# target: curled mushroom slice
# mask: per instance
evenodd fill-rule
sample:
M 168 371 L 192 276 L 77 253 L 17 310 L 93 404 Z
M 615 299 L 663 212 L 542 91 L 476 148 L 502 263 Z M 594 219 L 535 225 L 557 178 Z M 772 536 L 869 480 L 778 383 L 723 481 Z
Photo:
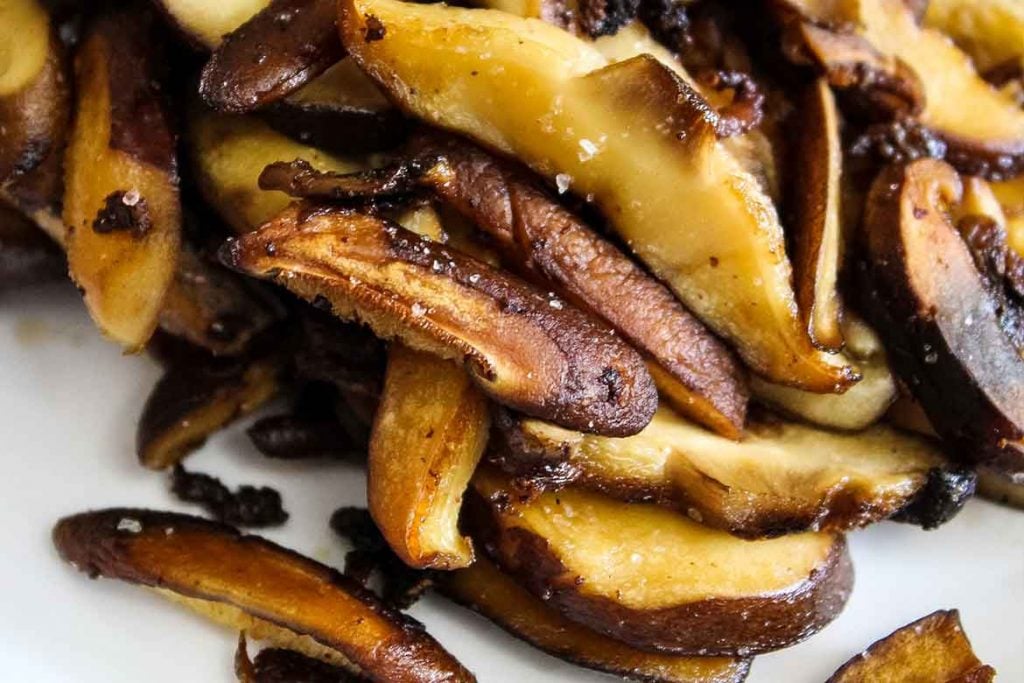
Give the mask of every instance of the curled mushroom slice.
M 270 358 L 214 359 L 198 354 L 190 354 L 170 361 L 166 372 L 153 389 L 144 407 L 137 429 L 137 454 L 142 465 L 154 469 L 163 469 L 173 465 L 204 443 L 207 438 L 233 421 L 255 410 L 277 395 L 279 385 L 279 362 Z
M 439 576 L 440 588 L 451 599 L 483 615 L 513 635 L 558 658 L 581 666 L 633 679 L 662 683 L 693 683 L 697 681 L 720 683 L 739 683 L 745 679 L 750 665 L 750 660 L 721 657 L 691 657 L 642 651 L 591 630 L 568 619 L 520 586 L 485 558 L 479 558 L 468 568 Z
M 869 195 L 862 235 L 865 250 L 863 306 L 865 314 L 885 341 L 894 368 L 944 438 L 958 446 L 966 458 L 986 462 L 1007 472 L 1024 472 L 1024 358 L 1001 324 L 998 301 L 976 267 L 971 252 L 949 217 L 961 202 L 964 187 L 952 167 L 936 160 L 923 160 L 886 169 L 876 180 Z
M 658 395 L 639 355 L 617 338 L 610 329 L 555 297 L 546 295 L 478 260 L 439 245 L 377 217 L 322 206 L 294 205 L 257 231 L 226 245 L 221 258 L 230 266 L 256 276 L 273 279 L 307 300 L 327 299 L 338 317 L 360 319 L 384 339 L 396 338 L 414 348 L 463 363 L 482 390 L 492 398 L 524 412 L 580 429 L 612 435 L 628 435 L 640 431 L 654 413 Z
M 625 243 L 702 321 L 736 347 L 742 358 L 756 371 L 780 382 L 821 392 L 844 391 L 857 379 L 849 367 L 834 364 L 812 346 L 797 316 L 781 227 L 774 206 L 759 184 L 717 140 L 715 112 L 701 96 L 655 59 L 644 55 L 611 66 L 596 48 L 554 27 L 501 12 L 399 2 L 395 0 L 351 0 L 341 4 L 341 31 L 349 53 L 404 109 L 437 126 L 454 130 L 525 162 L 559 189 L 591 197 Z M 379 40 L 365 41 L 368 15 L 384 29 Z M 520 87 L 506 87 L 512 73 Z M 483 40 L 490 46 L 486 54 L 477 49 Z
M 191 43 L 198 47 L 212 50 L 218 47 L 226 35 L 230 34 L 269 4 L 269 0 L 222 0 L 214 4 L 204 0 L 154 0 L 160 10 Z
M 851 587 L 852 571 L 844 537 L 828 533 L 795 534 L 768 540 L 748 541 L 711 528 L 655 505 L 620 502 L 596 493 L 570 488 L 529 497 L 489 469 L 480 469 L 474 479 L 473 515 L 466 515 L 474 536 L 495 562 L 529 591 L 570 620 L 642 650 L 680 654 L 745 655 L 788 646 L 811 635 L 833 619 L 845 603 Z
M 879 425 L 855 434 L 844 434 L 757 414 L 748 423 L 743 440 L 737 443 L 709 433 L 663 407 L 644 431 L 626 439 L 611 439 L 572 432 L 538 420 L 499 418 L 501 438 L 490 456 L 504 468 L 537 488 L 557 489 L 567 484 L 597 491 L 625 501 L 650 501 L 686 514 L 704 524 L 749 538 L 768 537 L 797 531 L 850 529 L 883 520 L 908 508 L 923 511 L 925 500 L 936 501 L 932 511 L 909 520 L 930 528 L 952 519 L 973 492 L 973 474 L 951 467 L 934 441 Z M 949 473 L 934 483 L 932 472 Z
M 242 233 L 251 231 L 270 219 L 289 204 L 289 198 L 283 193 L 261 191 L 258 182 L 259 175 L 265 167 L 276 162 L 302 159 L 317 169 L 349 173 L 365 169 L 364 165 L 347 159 L 329 154 L 279 133 L 257 118 L 220 114 L 195 107 L 190 113 L 188 134 L 199 189 L 206 200 L 235 232 Z
M 70 111 L 70 93 L 63 47 L 44 7 L 35 0 L 13 0 L 0 7 L 0 43 L 6 45 L 3 62 L 0 66 L 0 184 L 30 172 L 51 159 L 59 160 L 63 148 Z
M 245 113 L 280 100 L 310 81 L 342 58 L 343 52 L 335 26 L 337 9 L 334 0 L 272 0 L 268 5 L 230 34 L 216 50 L 203 70 L 199 86 L 200 95 L 213 108 L 230 113 Z
M 498 158 L 467 142 L 435 134 L 417 135 L 408 150 L 409 161 L 351 177 L 319 172 L 299 163 L 270 165 L 261 176 L 261 187 L 284 190 L 294 195 L 336 200 L 407 194 L 425 187 L 484 231 L 501 252 L 505 263 L 545 287 L 554 287 L 575 304 L 605 320 L 648 358 L 648 367 L 661 393 L 686 415 L 731 438 L 739 438 L 746 412 L 747 393 L 743 371 L 728 349 L 677 301 L 671 292 L 554 199 L 526 170 Z
M 862 0 L 856 3 L 836 3 L 829 0 L 783 0 L 782 4 L 799 16 L 802 44 L 837 87 L 855 86 L 870 94 L 880 95 L 880 103 L 890 98 L 895 105 L 887 109 L 898 116 L 913 114 L 918 122 L 940 139 L 941 147 L 918 148 L 910 158 L 941 153 L 962 172 L 994 178 L 1014 177 L 1024 171 L 1024 112 L 1008 94 L 997 91 L 981 78 L 970 58 L 939 31 L 918 25 L 911 8 L 902 0 Z M 890 78 L 892 71 L 880 71 L 874 67 L 879 60 L 890 65 L 903 63 L 919 80 L 924 102 L 920 112 L 908 111 L 904 99 L 885 97 L 891 84 L 909 84 L 909 77 Z M 834 28 L 824 29 L 809 23 L 806 19 L 829 22 Z M 852 41 L 861 47 L 855 50 L 848 49 Z
M 232 527 L 187 515 L 136 509 L 110 509 L 65 517 L 54 527 L 53 540 L 63 559 L 92 576 L 103 576 L 153 588 L 156 592 L 250 636 L 355 670 L 373 679 L 407 683 L 474 681 L 474 677 L 415 621 L 384 606 L 378 599 L 335 570 L 257 536 L 243 535 Z
M 76 59 L 78 107 L 65 162 L 66 172 L 64 223 L 68 226 L 67 249 L 70 274 L 83 291 L 85 303 L 97 325 L 105 334 L 132 352 L 141 349 L 156 328 L 164 297 L 173 280 L 180 246 L 181 213 L 176 165 L 176 140 L 169 115 L 164 109 L 158 78 L 161 65 L 160 39 L 150 16 L 126 7 L 98 18 L 80 47 Z
M 826 683 L 861 683 L 867 681 L 962 681 L 966 683 L 988 683 L 994 679 L 996 673 L 993 668 L 982 663 L 975 654 L 969 640 L 963 630 L 957 609 L 935 612 L 903 627 L 875 643 L 846 663 Z

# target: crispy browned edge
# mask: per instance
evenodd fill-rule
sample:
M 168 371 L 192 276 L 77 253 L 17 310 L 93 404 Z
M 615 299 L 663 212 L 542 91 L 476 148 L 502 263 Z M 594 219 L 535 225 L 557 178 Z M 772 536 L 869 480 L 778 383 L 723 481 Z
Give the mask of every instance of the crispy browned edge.
M 393 640 L 382 642 L 370 651 L 363 651 L 320 633 L 304 633 L 325 646 L 337 650 L 367 673 L 381 679 L 408 682 L 474 681 L 474 677 L 413 619 L 384 605 L 376 596 L 336 570 L 258 536 L 242 534 L 231 526 L 188 515 L 140 509 L 114 508 L 77 514 L 59 520 L 52 533 L 54 544 L 63 559 L 92 577 L 103 576 L 141 585 L 167 589 L 183 596 L 216 602 L 226 602 L 223 595 L 202 592 L 188 583 L 171 584 L 158 572 L 144 572 L 134 565 L 131 550 L 133 542 L 144 538 L 156 544 L 177 534 L 190 533 L 206 535 L 210 540 L 223 543 L 224 552 L 247 545 L 253 545 L 286 560 L 301 574 L 323 591 L 339 591 L 358 600 L 370 611 L 393 623 L 398 632 Z M 297 633 L 286 615 L 259 613 L 254 610 L 250 614 Z M 125 518 L 142 526 L 138 531 L 122 528 Z M 220 577 L 230 584 L 231 576 Z
M 200 96 L 213 108 L 230 113 L 246 113 L 280 100 L 317 76 L 342 58 L 344 53 L 336 26 L 337 9 L 335 0 L 275 0 L 229 35 L 213 54 L 203 70 L 199 86 Z
M 995 677 L 996 671 L 990 666 L 983 664 L 974 653 L 969 640 L 961 625 L 958 609 L 948 610 L 939 610 L 906 625 L 874 643 L 848 661 L 831 676 L 826 683 L 868 683 L 869 679 L 863 677 L 871 671 L 860 671 L 868 661 L 874 667 L 881 660 L 889 665 L 886 672 L 901 680 L 919 680 L 914 676 L 913 667 L 914 653 L 906 650 L 915 640 L 924 637 L 922 633 L 927 630 L 941 630 L 950 647 L 958 647 L 966 669 L 946 672 L 948 683 L 988 683 Z M 934 653 L 927 651 L 920 654 L 933 661 Z
M 657 392 L 640 356 L 599 321 L 569 305 L 551 306 L 547 297 L 523 281 L 463 253 L 433 243 L 427 250 L 421 237 L 382 218 L 322 205 L 299 204 L 293 205 L 257 231 L 227 243 L 221 253 L 221 260 L 231 267 L 258 277 L 271 278 L 312 300 L 323 294 L 341 300 L 370 325 L 390 327 L 381 333 L 400 336 L 405 328 L 458 352 L 464 366 L 487 395 L 518 410 L 572 428 L 613 436 L 637 434 L 650 421 L 657 407 Z M 381 264 L 400 264 L 418 277 L 451 286 L 452 303 L 467 300 L 464 291 L 497 303 L 494 315 L 520 320 L 548 337 L 561 353 L 566 369 L 558 386 L 548 387 L 543 401 L 517 395 L 514 390 L 502 390 L 500 395 L 488 379 L 495 370 L 483 353 L 431 322 L 429 315 L 412 315 L 412 301 L 351 280 L 332 267 L 330 253 L 307 265 L 316 265 L 321 274 L 290 278 L 289 263 L 309 255 L 283 257 L 289 239 L 306 231 L 316 233 L 339 249 L 348 249 L 361 260 L 376 259 Z M 512 384 L 535 380 L 529 374 L 524 378 L 513 378 Z M 535 368 L 542 359 L 531 359 Z
M 515 504 L 507 500 L 488 502 L 472 487 L 466 497 L 467 509 L 463 516 L 477 544 L 506 572 L 532 593 L 573 621 L 639 649 L 680 654 L 746 656 L 790 646 L 809 637 L 833 620 L 843 608 L 852 589 L 854 575 L 845 537 L 837 534 L 826 563 L 816 570 L 795 590 L 788 593 L 746 598 L 716 598 L 657 610 L 636 610 L 617 603 L 607 597 L 582 595 L 569 570 L 549 548 L 546 540 L 519 527 L 501 529 L 502 506 Z
M 486 558 L 478 558 L 470 568 L 439 575 L 437 581 L 440 592 L 453 601 L 487 618 L 508 633 L 559 659 L 582 667 L 619 675 L 625 679 L 655 683 L 741 683 L 749 673 L 750 659 L 688 657 L 645 652 L 591 630 L 568 619 L 528 592 Z M 697 678 L 670 675 L 674 660 L 678 660 L 682 666 L 698 666 L 704 661 L 709 669 Z M 502 606 L 486 597 L 492 592 L 507 593 Z M 626 664 L 629 658 L 648 660 L 643 664 Z M 507 605 L 509 598 L 515 600 L 515 605 Z
M 969 460 L 983 461 L 1008 473 L 1024 471 L 1024 360 L 1001 328 L 995 313 L 996 308 L 966 245 L 946 215 L 937 187 L 957 193 L 961 182 L 950 165 L 934 160 L 921 160 L 905 165 L 887 167 L 876 179 L 869 196 L 860 240 L 865 251 L 862 292 L 862 307 L 889 347 L 892 364 L 944 438 L 957 446 L 958 455 Z M 944 280 L 958 281 L 960 292 L 972 297 L 970 310 L 953 310 L 954 303 L 928 300 L 929 293 L 911 291 L 908 284 L 909 273 L 924 267 L 923 276 L 930 276 L 940 253 Z M 904 221 L 916 221 L 931 230 L 932 240 L 927 248 L 917 243 L 915 254 L 906 252 Z M 904 215 L 904 203 L 916 199 L 911 215 Z

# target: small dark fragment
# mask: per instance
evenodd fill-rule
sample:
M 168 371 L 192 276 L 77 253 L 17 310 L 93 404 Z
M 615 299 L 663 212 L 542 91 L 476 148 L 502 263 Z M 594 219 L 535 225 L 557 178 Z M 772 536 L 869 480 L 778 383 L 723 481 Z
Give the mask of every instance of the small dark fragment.
M 130 232 L 135 238 L 142 238 L 153 227 L 146 200 L 135 190 L 127 191 L 120 190 L 112 193 L 106 198 L 104 206 L 98 213 L 92 224 L 92 228 L 96 233 L 105 234 L 116 232 Z
M 588 35 L 593 38 L 615 34 L 624 26 L 636 18 L 639 10 L 640 0 L 582 0 L 579 4 L 579 26 Z
M 330 526 L 340 536 L 349 540 L 355 548 L 346 555 L 344 573 L 367 588 L 375 573 L 379 576 L 381 583 L 379 595 L 387 603 L 399 609 L 409 609 L 435 581 L 433 572 L 410 568 L 393 553 L 365 508 L 344 507 L 336 510 L 331 516 Z
M 235 655 L 235 673 L 239 683 L 355 683 L 368 680 L 334 665 L 315 659 L 294 651 L 281 648 L 265 648 L 258 653 L 254 662 L 248 655 L 245 634 L 241 632 Z
M 673 52 L 680 53 L 686 52 L 693 44 L 693 38 L 691 34 L 692 26 L 687 10 L 687 3 L 683 0 L 641 0 L 638 10 L 638 15 L 640 19 L 647 27 L 655 38 Z
M 298 159 L 291 162 L 278 162 L 268 165 L 260 175 L 259 184 L 262 190 L 278 190 L 298 198 L 320 199 L 335 202 L 353 201 L 361 204 L 369 199 L 398 197 L 414 194 L 420 189 L 422 179 L 427 175 L 445 174 L 446 168 L 441 160 L 435 156 L 418 157 L 368 171 L 346 174 L 318 171 L 304 160 Z
M 249 428 L 247 433 L 253 443 L 262 454 L 270 458 L 292 460 L 322 458 L 355 462 L 365 460 L 367 442 L 359 440 L 352 430 L 339 420 L 339 393 L 333 385 L 322 383 L 310 383 L 302 389 L 290 413 L 263 418 Z
M 375 15 L 365 15 L 364 41 L 368 43 L 378 41 L 384 38 L 386 34 L 386 28 L 382 22 Z
M 184 502 L 198 503 L 217 520 L 234 526 L 265 527 L 282 525 L 290 515 L 283 509 L 280 493 L 269 487 L 240 486 L 234 493 L 217 478 L 207 474 L 186 471 L 180 464 L 174 467 L 172 475 L 172 493 Z
M 966 468 L 953 470 L 933 467 L 928 473 L 927 482 L 909 504 L 890 518 L 894 521 L 917 525 L 926 530 L 933 530 L 954 518 L 960 511 L 968 500 L 974 495 L 977 481 L 974 471 Z

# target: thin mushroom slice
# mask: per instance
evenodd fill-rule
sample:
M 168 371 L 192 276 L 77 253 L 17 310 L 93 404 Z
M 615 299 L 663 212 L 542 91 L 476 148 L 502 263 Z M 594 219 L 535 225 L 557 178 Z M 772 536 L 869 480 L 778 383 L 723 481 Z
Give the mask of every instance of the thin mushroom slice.
M 155 330 L 165 295 L 173 282 L 180 245 L 181 211 L 178 187 L 175 134 L 160 91 L 161 40 L 148 13 L 142 15 L 130 8 L 121 8 L 96 20 L 78 51 L 76 62 L 78 109 L 65 161 L 64 223 L 68 226 L 67 249 L 70 274 L 83 292 L 85 303 L 100 330 L 131 352 L 140 350 Z
M 609 66 L 606 59 L 591 45 L 549 25 L 500 12 L 378 0 L 352 0 L 341 4 L 342 39 L 353 58 L 402 108 L 432 124 L 455 131 L 523 161 L 559 189 L 591 197 L 629 248 L 706 324 L 732 344 L 752 369 L 779 382 L 823 392 L 844 391 L 858 379 L 850 367 L 836 365 L 812 346 L 796 314 L 782 232 L 774 206 L 754 177 L 717 140 L 717 115 L 698 93 L 652 57 L 642 56 Z M 379 39 L 365 41 L 368 15 L 382 28 Z M 477 49 L 482 41 L 488 43 L 486 54 Z
M 845 434 L 758 414 L 750 419 L 743 440 L 736 443 L 710 433 L 663 407 L 643 432 L 623 440 L 581 434 L 537 420 L 500 417 L 497 421 L 500 435 L 489 458 L 535 488 L 557 490 L 566 485 L 597 491 L 628 502 L 650 501 L 689 516 L 704 524 L 743 537 L 758 538 L 809 530 L 839 531 L 864 526 L 901 513 L 906 520 L 931 529 L 954 517 L 974 491 L 974 474 L 950 465 L 934 441 L 881 425 L 853 434 Z
M 137 509 L 108 509 L 66 517 L 56 524 L 52 538 L 62 558 L 90 576 L 104 576 L 147 587 L 216 621 L 257 638 L 353 669 L 374 679 L 406 683 L 473 681 L 474 677 L 415 621 L 384 606 L 378 599 L 335 570 L 257 536 L 243 535 L 230 526 L 186 515 Z
M 971 644 L 963 630 L 957 610 L 940 610 L 900 628 L 872 645 L 849 661 L 828 679 L 827 683 L 862 683 L 868 681 L 886 682 L 913 681 L 940 681 L 970 683 L 988 683 L 995 678 L 996 671 L 990 666 L 983 664 L 974 653 Z
M 246 113 L 280 100 L 312 80 L 341 59 L 344 54 L 335 28 L 336 4 L 334 0 L 273 0 L 267 6 L 230 34 L 216 50 L 203 70 L 198 90 L 206 103 L 217 110 L 233 113 Z
M 1001 321 L 999 300 L 977 268 L 970 250 L 951 221 L 963 199 L 963 183 L 951 166 L 937 160 L 921 160 L 905 166 L 893 166 L 880 173 L 870 192 L 861 237 L 864 247 L 862 302 L 865 315 L 884 340 L 894 369 L 922 406 L 934 427 L 967 459 L 988 464 L 1007 473 L 1024 472 L 1024 359 Z
M 745 679 L 750 665 L 750 659 L 719 657 L 691 657 L 642 651 L 591 630 L 566 618 L 527 591 L 485 558 L 478 558 L 470 567 L 443 575 L 438 578 L 440 590 L 449 598 L 483 615 L 511 634 L 558 658 L 584 667 L 622 676 L 626 678 L 661 683 L 739 683 Z
M 568 619 L 641 650 L 690 655 L 746 655 L 785 647 L 808 637 L 835 618 L 845 603 L 852 585 L 852 569 L 844 537 L 828 533 L 803 533 L 750 542 L 702 525 L 672 511 L 650 504 L 624 503 L 593 492 L 570 488 L 531 497 L 516 489 L 511 481 L 483 468 L 474 476 L 471 514 L 465 515 L 475 538 L 495 562 L 531 592 Z
M 978 70 L 983 73 L 1024 55 L 1024 6 L 1016 0 L 986 0 L 982 3 L 975 0 L 929 0 L 924 17 L 924 25 L 942 32 L 951 37 L 959 47 L 969 54 Z
M 646 425 L 657 407 L 656 389 L 639 355 L 615 336 L 611 330 L 575 308 L 473 258 L 434 243 L 382 219 L 342 209 L 311 205 L 292 205 L 267 225 L 226 245 L 221 257 L 227 265 L 256 276 L 273 279 L 307 300 L 327 300 L 338 317 L 360 319 L 384 339 L 398 339 L 413 348 L 462 363 L 486 395 L 515 409 L 582 430 L 621 436 L 636 433 Z
M 221 0 L 213 4 L 207 0 L 154 0 L 165 17 L 194 45 L 200 48 L 212 50 L 219 46 L 226 35 L 230 34 L 269 4 L 269 0 Z

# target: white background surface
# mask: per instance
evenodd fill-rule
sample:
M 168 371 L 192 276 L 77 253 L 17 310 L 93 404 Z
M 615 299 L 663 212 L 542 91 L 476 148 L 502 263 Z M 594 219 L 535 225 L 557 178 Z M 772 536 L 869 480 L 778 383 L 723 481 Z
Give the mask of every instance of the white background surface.
M 237 634 L 221 630 L 143 590 L 113 581 L 91 581 L 59 561 L 48 536 L 57 517 L 86 509 L 122 505 L 187 510 L 168 493 L 166 476 L 141 469 L 134 457 L 135 422 L 158 371 L 147 358 L 124 357 L 93 330 L 74 290 L 66 284 L 0 295 L 0 414 L 3 452 L 2 492 L 5 515 L 0 530 L 4 561 L 0 567 L 0 677 L 9 681 L 149 682 L 232 681 L 232 655 Z M 998 668 L 1000 681 L 1024 683 L 1024 514 L 976 500 L 953 522 L 934 533 L 888 522 L 850 536 L 857 584 L 845 612 L 825 630 L 799 646 L 754 660 L 751 683 L 819 683 L 852 655 L 899 626 L 937 609 L 957 607 L 980 658 Z M 276 463 L 259 457 L 238 427 L 217 437 L 188 461 L 197 470 L 217 474 L 228 484 L 270 484 L 281 490 L 291 521 L 265 536 L 340 568 L 345 549 L 326 524 L 336 506 L 364 503 L 362 471 L 344 464 Z M 483 681 L 598 681 L 611 679 L 557 661 L 509 637 L 482 618 L 430 596 L 411 611 Z

